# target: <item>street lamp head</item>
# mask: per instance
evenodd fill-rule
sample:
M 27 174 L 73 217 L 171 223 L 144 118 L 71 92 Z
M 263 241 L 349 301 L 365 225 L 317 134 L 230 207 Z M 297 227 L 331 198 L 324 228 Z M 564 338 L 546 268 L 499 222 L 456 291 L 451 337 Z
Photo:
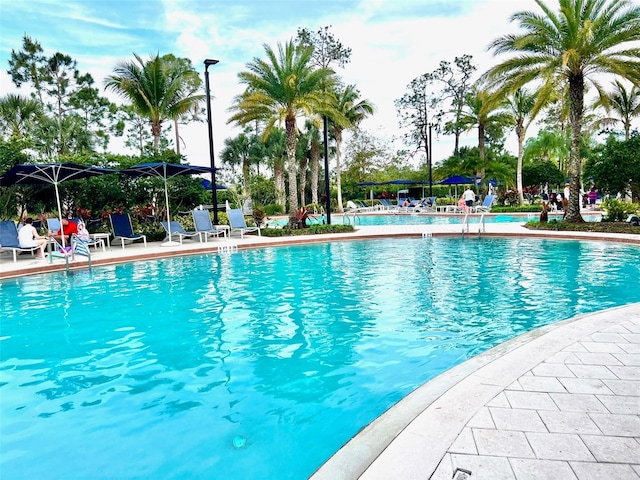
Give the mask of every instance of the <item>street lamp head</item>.
M 206 67 L 219 63 L 219 60 L 211 59 L 205 59 L 204 63 Z

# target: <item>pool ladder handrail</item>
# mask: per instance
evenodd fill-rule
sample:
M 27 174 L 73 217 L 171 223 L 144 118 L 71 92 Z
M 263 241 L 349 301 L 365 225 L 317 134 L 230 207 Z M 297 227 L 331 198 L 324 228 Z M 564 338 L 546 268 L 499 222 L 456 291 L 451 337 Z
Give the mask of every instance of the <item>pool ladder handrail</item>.
M 480 217 L 478 229 L 478 236 L 486 232 L 485 212 L 483 212 Z M 469 233 L 470 228 L 469 227 L 469 215 L 470 214 L 466 213 L 462 225 L 462 237 L 464 238 L 465 233 Z
M 357 210 L 353 210 L 353 211 L 344 213 L 343 217 L 346 223 L 347 224 L 351 224 L 351 221 L 349 219 L 349 214 L 352 213 L 353 215 L 353 226 L 356 226 L 357 222 L 360 218 L 357 214 Z

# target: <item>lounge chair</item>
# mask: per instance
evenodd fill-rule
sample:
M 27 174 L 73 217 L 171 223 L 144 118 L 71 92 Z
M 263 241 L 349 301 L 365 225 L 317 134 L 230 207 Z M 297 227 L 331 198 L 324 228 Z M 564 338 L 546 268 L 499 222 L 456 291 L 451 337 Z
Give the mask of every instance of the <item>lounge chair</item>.
M 61 226 L 60 221 L 58 218 L 48 218 L 46 219 L 47 223 L 47 228 L 49 232 L 57 232 L 61 230 Z
M 147 245 L 146 236 L 141 234 L 134 234 L 130 216 L 127 214 L 110 214 L 110 220 L 114 237 L 113 243 L 120 239 L 123 250 L 125 247 L 125 243 L 131 243 L 139 240 L 143 240 L 145 248 Z
M 183 242 L 183 238 L 192 238 L 197 236 L 200 242 L 202 242 L 202 240 L 200 232 L 194 231 L 185 231 L 183 227 L 176 221 L 171 221 L 170 224 L 165 221 L 160 222 L 167 233 L 167 240 L 172 240 L 172 236 L 173 237 L 178 235 L 180 244 L 184 243 Z
M 495 195 L 487 195 L 484 199 L 482 205 L 479 205 L 473 208 L 476 213 L 484 212 L 488 212 L 490 211 L 495 198 Z
M 34 252 L 41 247 L 40 246 L 28 247 L 26 248 L 20 247 L 18 240 L 18 231 L 15 222 L 10 220 L 8 221 L 0 221 L 0 250 L 11 250 L 13 254 L 13 261 L 17 263 L 17 252 L 31 252 L 32 256 L 34 256 Z
M 226 238 L 226 229 L 221 228 L 213 225 L 211 219 L 209 210 L 200 210 L 196 209 L 191 212 L 193 218 L 195 231 L 204 236 L 205 242 L 208 242 L 208 237 L 211 236 L 218 237 L 222 234 Z
M 243 238 L 245 233 L 248 233 L 256 231 L 258 232 L 258 236 L 262 236 L 261 235 L 260 227 L 248 227 L 241 209 L 228 209 L 226 211 L 231 229 L 230 234 L 235 231 L 239 231 L 241 235 L 241 238 Z

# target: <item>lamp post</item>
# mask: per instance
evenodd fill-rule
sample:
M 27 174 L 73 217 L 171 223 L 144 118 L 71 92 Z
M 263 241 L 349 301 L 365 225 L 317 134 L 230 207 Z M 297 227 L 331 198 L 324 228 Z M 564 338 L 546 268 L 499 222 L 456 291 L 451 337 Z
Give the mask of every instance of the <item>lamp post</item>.
M 432 128 L 433 124 L 429 124 L 428 137 L 428 141 L 429 145 L 428 150 L 428 158 L 429 178 L 429 196 L 433 198 L 432 183 Z
M 211 114 L 210 89 L 208 67 L 219 63 L 219 60 L 209 59 L 204 59 L 205 71 L 205 82 L 207 111 L 207 118 L 209 137 L 209 150 L 210 156 L 211 176 L 212 180 L 211 184 L 212 192 L 212 197 L 214 216 L 213 220 L 214 226 L 218 224 L 217 196 L 216 173 L 213 138 L 213 128 Z
M 326 115 L 324 115 L 323 120 L 324 132 L 323 130 L 324 150 L 324 155 L 325 183 L 325 192 L 326 214 L 327 224 L 330 225 L 331 223 L 331 205 L 330 192 L 329 171 L 328 148 L 328 119 Z

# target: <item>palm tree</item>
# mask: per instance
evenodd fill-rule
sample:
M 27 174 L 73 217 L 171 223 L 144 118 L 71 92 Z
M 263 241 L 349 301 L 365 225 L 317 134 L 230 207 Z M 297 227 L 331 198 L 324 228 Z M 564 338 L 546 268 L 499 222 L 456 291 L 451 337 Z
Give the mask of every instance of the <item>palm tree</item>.
M 344 212 L 342 199 L 341 180 L 341 153 L 340 149 L 343 138 L 342 134 L 345 128 L 351 128 L 356 126 L 369 115 L 373 114 L 375 106 L 366 99 L 359 99 L 359 92 L 354 85 L 349 85 L 343 89 L 339 90 L 335 94 L 335 106 L 339 117 L 329 115 L 331 122 L 331 131 L 336 143 L 336 175 L 337 197 L 337 208 L 340 213 Z
M 289 210 L 292 223 L 297 222 L 296 217 L 298 208 L 296 154 L 297 130 L 297 116 L 303 114 L 309 116 L 329 109 L 322 87 L 331 82 L 333 73 L 330 69 L 314 67 L 312 61 L 313 47 L 300 45 L 296 46 L 292 40 L 283 45 L 279 43 L 277 53 L 264 44 L 267 61 L 256 58 L 247 65 L 248 70 L 238 73 L 239 80 L 248 87 L 231 109 L 234 113 L 228 122 L 235 122 L 240 125 L 245 125 L 255 120 L 262 120 L 267 122 L 263 137 L 267 138 L 277 123 L 284 121 L 286 132 Z
M 616 117 L 610 116 L 604 119 L 601 123 L 608 124 L 613 124 L 622 122 L 625 134 L 625 141 L 629 140 L 631 124 L 632 118 L 640 116 L 640 87 L 633 85 L 629 91 L 625 87 L 619 80 L 613 81 L 614 89 L 611 93 L 601 92 L 600 98 L 596 104 L 603 106 L 609 115 L 615 113 Z
M 503 108 L 507 106 L 507 103 L 503 96 L 493 93 L 486 89 L 481 89 L 476 85 L 466 97 L 466 109 L 459 118 L 458 123 L 468 131 L 474 128 L 478 128 L 478 143 L 479 163 L 477 175 L 483 182 L 485 171 L 485 137 L 488 130 L 498 129 L 498 131 L 504 127 L 512 124 L 513 119 Z
M 525 33 L 505 35 L 493 41 L 490 45 L 495 54 L 507 53 L 515 56 L 495 66 L 487 72 L 488 78 L 512 91 L 531 82 L 541 81 L 544 89 L 551 90 L 550 86 L 559 80 L 568 81 L 571 133 L 569 210 L 565 220 L 569 222 L 583 222 L 580 212 L 580 181 L 582 166 L 580 151 L 584 110 L 585 81 L 597 82 L 591 75 L 612 74 L 629 80 L 636 84 L 640 83 L 640 49 L 632 43 L 640 40 L 640 6 L 629 0 L 559 0 L 559 13 L 555 12 L 541 0 L 535 0 L 545 15 L 527 11 L 515 13 L 511 19 L 518 21 Z
M 179 63 L 169 64 L 158 55 L 145 62 L 134 52 L 135 62 L 123 62 L 117 65 L 113 75 L 108 76 L 105 81 L 105 86 L 129 101 L 138 114 L 149 119 L 154 140 L 154 152 L 158 151 L 160 138 L 162 131 L 162 123 L 168 119 L 176 119 L 187 112 L 204 99 L 204 95 L 198 95 L 185 89 L 185 76 L 190 75 L 186 69 L 181 68 Z
M 11 137 L 24 138 L 30 126 L 33 122 L 41 113 L 41 108 L 38 101 L 14 94 L 8 94 L 0 100 L 0 121 Z
M 318 118 L 316 123 L 315 119 L 308 119 L 305 123 L 305 129 L 309 143 L 310 173 L 311 204 L 318 204 L 318 187 L 320 159 L 321 157 L 322 134 L 320 126 L 321 119 Z
M 527 130 L 531 124 L 539 110 L 536 110 L 536 93 L 531 93 L 523 89 L 518 89 L 508 101 L 515 123 L 515 131 L 518 143 L 518 149 L 516 181 L 520 205 L 524 205 L 523 184 L 523 169 L 524 147 L 524 142 Z
M 224 148 L 221 154 L 222 161 L 231 165 L 239 164 L 241 165 L 243 181 L 243 192 L 242 197 L 245 199 L 251 198 L 250 167 L 253 150 L 253 137 L 249 136 L 250 130 L 246 130 L 234 138 L 227 138 L 224 143 Z

